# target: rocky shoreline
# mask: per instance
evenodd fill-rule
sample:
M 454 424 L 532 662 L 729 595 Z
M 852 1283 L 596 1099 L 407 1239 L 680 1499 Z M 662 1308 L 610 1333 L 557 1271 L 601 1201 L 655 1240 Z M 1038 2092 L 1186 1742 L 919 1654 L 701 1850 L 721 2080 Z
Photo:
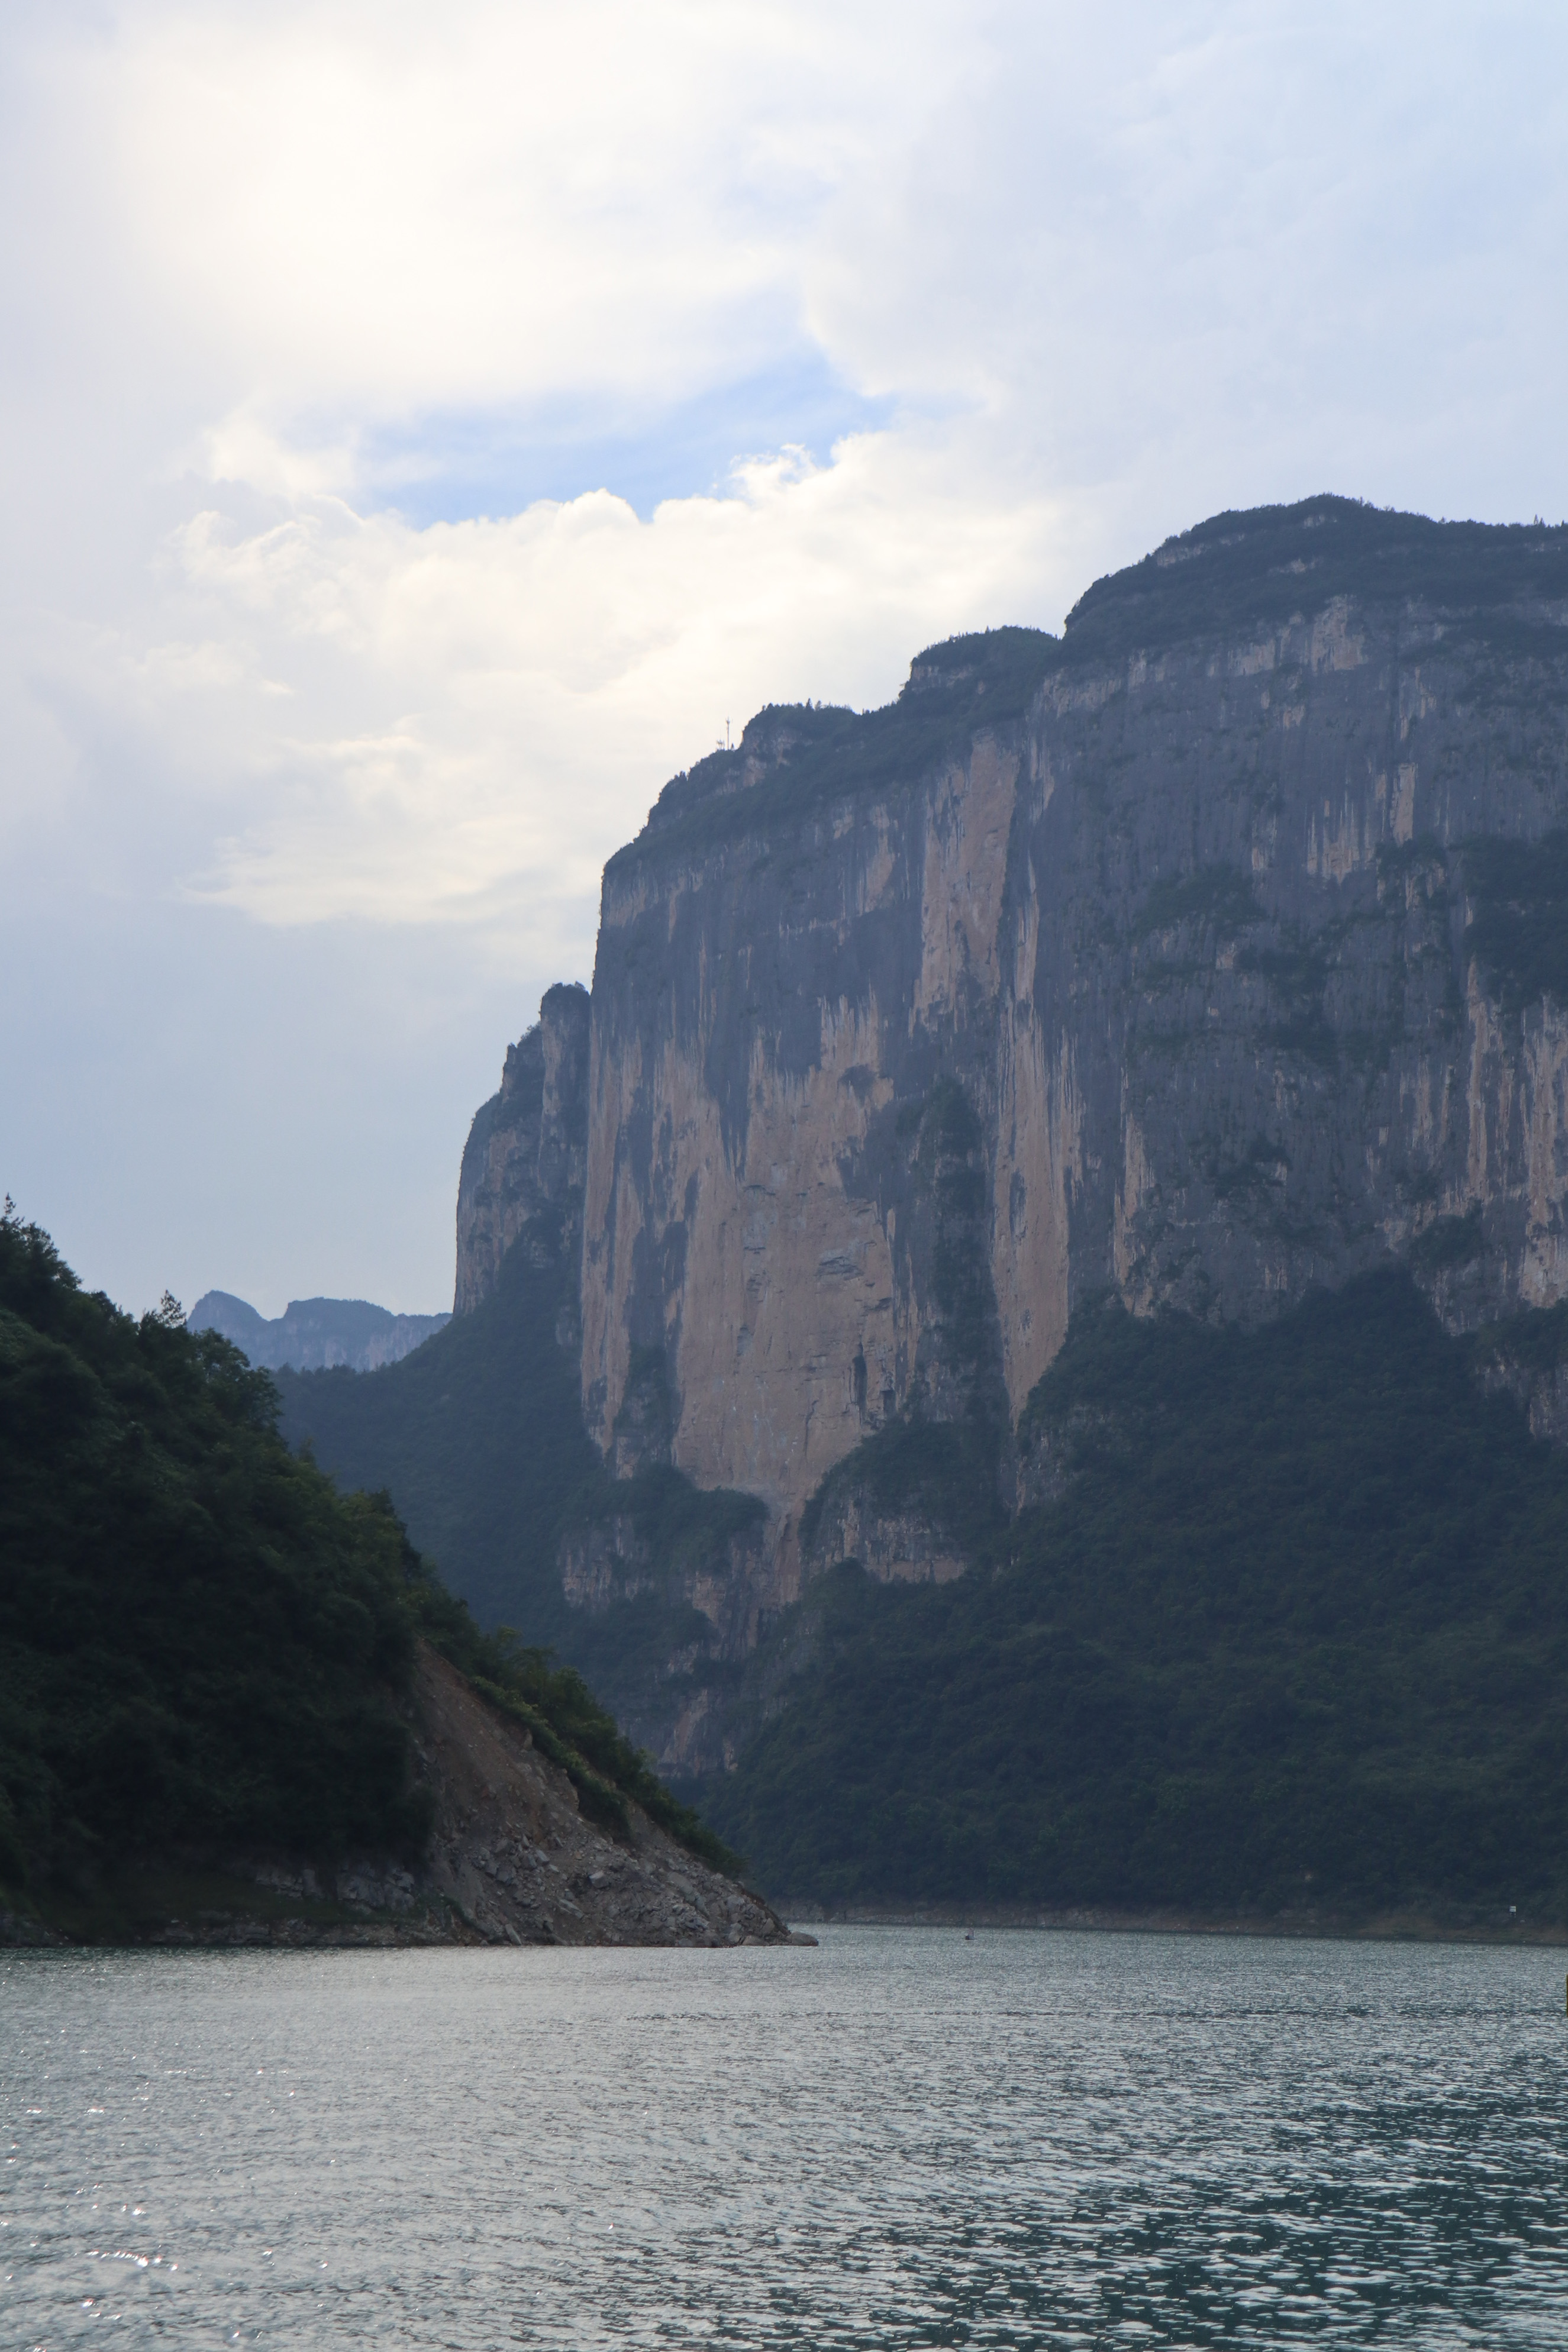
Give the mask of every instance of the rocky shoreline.
M 529 1731 L 489 1704 L 436 1651 L 422 1645 L 408 1707 L 417 1769 L 436 1798 L 433 1835 L 418 1861 L 356 1856 L 330 1868 L 289 1856 L 159 1857 L 125 1867 L 100 1886 L 45 1903 L 37 1913 L 0 1909 L 0 1946 L 106 1945 L 300 1948 L 474 1945 L 609 1945 L 723 1948 L 815 1942 L 792 1931 L 764 1900 L 695 1856 L 628 1801 L 624 1836 L 586 1818 L 568 1774 L 537 1749 Z
M 422 1766 L 437 1796 L 437 1815 L 421 1890 L 448 1903 L 489 1942 L 725 1946 L 787 1943 L 791 1931 L 763 1899 L 699 1860 L 632 1804 L 630 1837 L 622 1841 L 584 1817 L 567 1775 L 538 1752 L 528 1732 L 490 1707 L 447 1662 L 426 1650 L 420 1659 L 416 1697 Z

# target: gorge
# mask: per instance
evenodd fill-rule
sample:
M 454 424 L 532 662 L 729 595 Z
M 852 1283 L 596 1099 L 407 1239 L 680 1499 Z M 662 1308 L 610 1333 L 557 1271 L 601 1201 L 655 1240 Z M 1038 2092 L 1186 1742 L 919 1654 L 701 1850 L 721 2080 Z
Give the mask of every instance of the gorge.
M 847 1565 L 869 1587 L 956 1588 L 967 1570 L 1050 1578 L 1054 1525 L 1131 1408 L 1063 1390 L 1069 1339 L 1120 1313 L 1148 1345 L 1173 1316 L 1242 1349 L 1337 1292 L 1401 1339 L 1391 1362 L 1434 1349 L 1531 1441 L 1568 1430 L 1561 1304 L 1568 1291 L 1568 530 L 1447 524 L 1326 499 L 1209 520 L 1087 592 L 1058 636 L 1008 626 L 929 648 L 885 710 L 773 708 L 662 792 L 642 833 L 606 866 L 593 990 L 553 988 L 473 1128 L 459 1184 L 456 1321 L 406 1362 L 345 1390 L 341 1373 L 284 1381 L 289 1425 L 343 1475 L 386 1484 L 475 1604 L 504 1614 L 509 1588 L 607 1694 L 637 1738 L 722 1811 L 745 1780 L 744 1756 L 789 1714 Z M 500 1521 L 442 1545 L 412 1491 L 451 1492 L 433 1399 L 449 1364 L 505 1322 L 578 1451 L 522 1555 Z M 408 1400 L 396 1449 L 384 1438 L 395 1394 Z

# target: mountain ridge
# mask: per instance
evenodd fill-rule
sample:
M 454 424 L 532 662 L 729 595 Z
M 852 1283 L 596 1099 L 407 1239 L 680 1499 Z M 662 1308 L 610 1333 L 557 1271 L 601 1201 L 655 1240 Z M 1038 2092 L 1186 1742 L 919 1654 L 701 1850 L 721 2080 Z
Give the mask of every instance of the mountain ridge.
M 203 1294 L 185 1320 L 192 1332 L 211 1329 L 241 1349 L 254 1368 L 311 1370 L 343 1365 L 361 1373 L 399 1360 L 446 1325 L 447 1315 L 401 1315 L 367 1301 L 321 1297 L 289 1301 L 282 1317 L 268 1319 L 237 1296 L 215 1289 Z

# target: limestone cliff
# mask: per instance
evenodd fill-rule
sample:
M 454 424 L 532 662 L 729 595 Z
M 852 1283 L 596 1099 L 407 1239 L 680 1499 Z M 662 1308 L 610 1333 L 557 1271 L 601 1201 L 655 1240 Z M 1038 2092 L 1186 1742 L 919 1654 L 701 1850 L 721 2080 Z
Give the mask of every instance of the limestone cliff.
M 1109 1286 L 1140 1314 L 1163 1306 L 1246 1322 L 1390 1257 L 1408 1261 L 1456 1329 L 1568 1296 L 1568 960 L 1560 948 L 1568 889 L 1568 531 L 1439 525 L 1322 499 L 1206 523 L 1083 597 L 1060 637 L 1007 629 L 932 648 L 887 711 L 771 710 L 663 793 L 643 833 L 606 867 L 593 996 L 582 1263 L 582 1384 L 587 1423 L 606 1454 L 657 1391 L 667 1456 L 699 1485 L 745 1488 L 767 1505 L 769 1540 L 749 1556 L 752 1617 L 793 1598 L 812 1563 L 852 1551 L 883 1574 L 950 1574 L 952 1548 L 828 1475 L 880 1428 L 984 1428 L 1000 1510 L 1019 1498 L 1016 1420 L 1082 1298 Z
M 476 1114 L 463 1155 L 458 1200 L 455 1312 L 470 1313 L 492 1292 L 502 1257 L 526 1227 L 550 1211 L 548 1249 L 576 1248 L 580 1234 L 578 1215 L 585 1170 L 586 1091 L 590 1010 L 588 993 L 580 986 L 561 984 L 549 989 L 541 1004 L 540 1020 L 506 1054 L 500 1088 Z

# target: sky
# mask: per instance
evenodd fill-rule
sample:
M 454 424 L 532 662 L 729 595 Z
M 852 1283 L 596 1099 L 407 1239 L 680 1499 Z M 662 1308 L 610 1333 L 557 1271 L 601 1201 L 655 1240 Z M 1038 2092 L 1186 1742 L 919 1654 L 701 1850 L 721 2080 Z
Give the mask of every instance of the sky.
M 362 1296 L 407 1312 L 450 1304 L 457 1171 L 469 1120 L 553 980 L 591 979 L 600 869 L 665 783 L 766 701 L 887 702 L 930 641 L 1006 621 L 1056 628 L 1089 582 L 1215 510 L 1332 490 L 1444 516 L 1568 516 L 1568 13 L 1551 5 L 1142 5 L 556 0 L 7 0 L 0 34 L 0 1182 L 82 1275 L 132 1310 L 220 1286 L 276 1315 L 291 1296 Z

